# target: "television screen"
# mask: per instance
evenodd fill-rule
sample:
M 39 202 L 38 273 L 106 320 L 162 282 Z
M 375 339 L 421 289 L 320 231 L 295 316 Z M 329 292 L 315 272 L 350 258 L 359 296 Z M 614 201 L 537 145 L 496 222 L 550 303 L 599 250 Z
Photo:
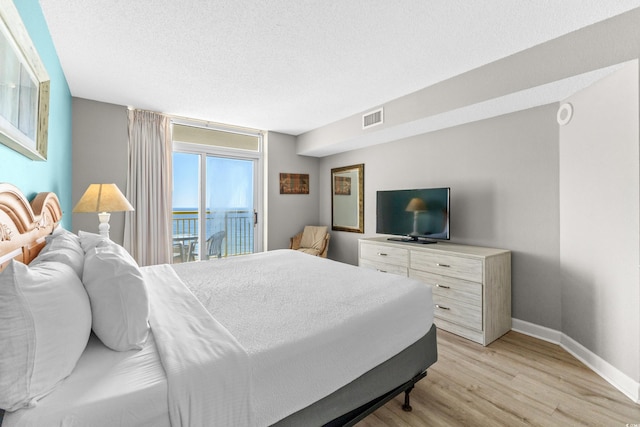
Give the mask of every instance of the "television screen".
M 431 242 L 431 239 L 449 240 L 450 236 L 449 224 L 450 218 L 450 188 L 428 188 L 424 189 L 377 191 L 377 218 L 376 233 L 383 234 L 400 235 L 406 237 L 398 240 Z

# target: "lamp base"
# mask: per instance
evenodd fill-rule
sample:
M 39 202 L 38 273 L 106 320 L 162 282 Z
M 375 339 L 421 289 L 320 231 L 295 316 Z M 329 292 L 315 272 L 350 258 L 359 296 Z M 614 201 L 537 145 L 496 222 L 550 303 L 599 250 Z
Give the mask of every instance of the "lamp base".
M 110 228 L 109 221 L 110 217 L 110 213 L 106 212 L 100 212 L 102 213 L 98 213 L 99 221 L 100 222 L 99 227 L 99 234 L 104 237 L 109 238 L 109 232 Z

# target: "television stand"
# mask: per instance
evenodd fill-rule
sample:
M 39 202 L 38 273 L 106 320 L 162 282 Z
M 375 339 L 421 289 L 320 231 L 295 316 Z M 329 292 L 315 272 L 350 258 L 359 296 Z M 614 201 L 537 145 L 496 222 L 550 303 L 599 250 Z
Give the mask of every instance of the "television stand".
M 392 241 L 423 244 L 434 244 L 439 243 L 435 240 L 424 238 L 414 237 L 408 236 L 410 237 L 393 237 L 387 238 L 387 240 Z
M 365 268 L 412 278 L 432 286 L 432 308 L 424 307 L 425 311 L 433 309 L 434 322 L 437 327 L 486 346 L 510 330 L 512 325 L 511 304 L 511 251 L 442 242 L 436 245 L 418 245 L 388 241 L 388 236 L 359 239 L 358 254 L 358 265 Z M 398 235 L 395 237 L 408 237 L 405 235 Z

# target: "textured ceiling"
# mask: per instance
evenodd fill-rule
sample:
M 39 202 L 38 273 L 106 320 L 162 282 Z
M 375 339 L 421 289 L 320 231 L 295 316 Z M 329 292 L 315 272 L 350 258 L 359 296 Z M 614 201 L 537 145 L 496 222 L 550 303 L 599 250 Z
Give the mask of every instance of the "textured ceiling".
M 245 0 L 179 0 L 39 0 L 73 96 L 223 123 L 297 135 L 357 113 L 591 24 L 640 6 L 640 0 L 487 0 L 479 1 L 457 0 L 273 0 L 269 1 Z

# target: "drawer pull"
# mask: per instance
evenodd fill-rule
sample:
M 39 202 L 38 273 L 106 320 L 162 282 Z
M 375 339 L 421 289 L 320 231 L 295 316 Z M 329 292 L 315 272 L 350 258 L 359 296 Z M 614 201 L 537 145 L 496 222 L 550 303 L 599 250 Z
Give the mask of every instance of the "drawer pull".
M 435 307 L 439 309 L 446 310 L 450 310 L 450 308 L 448 307 L 442 306 L 438 304 L 436 304 Z
M 377 271 L 383 273 L 387 273 L 387 271 L 385 270 L 377 269 Z
M 436 263 L 437 266 L 441 267 L 450 268 L 451 266 L 447 264 L 440 263 Z
M 435 286 L 439 288 L 447 289 L 451 289 L 449 288 L 451 287 L 443 285 L 436 283 Z
M 387 256 L 387 255 L 386 253 L 378 252 L 377 255 L 380 256 Z

